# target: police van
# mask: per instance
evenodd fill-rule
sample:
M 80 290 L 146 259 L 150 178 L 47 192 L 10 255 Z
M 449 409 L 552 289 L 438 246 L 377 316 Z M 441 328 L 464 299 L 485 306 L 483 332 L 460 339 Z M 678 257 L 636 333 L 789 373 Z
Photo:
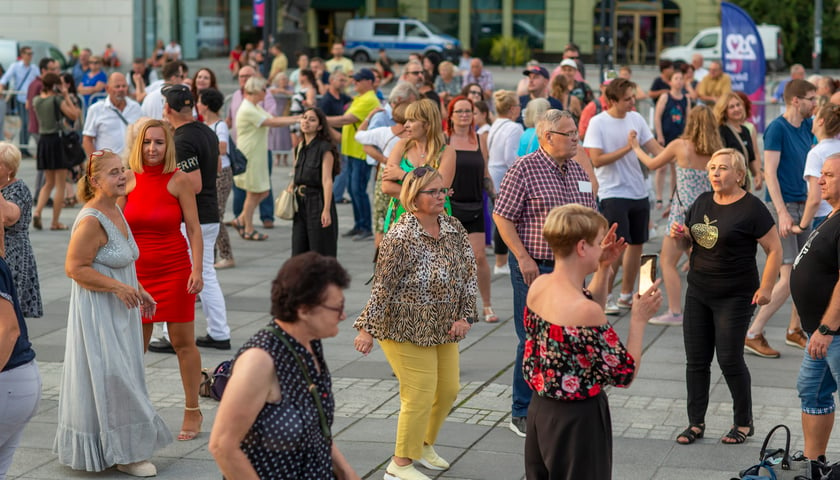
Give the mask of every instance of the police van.
M 378 57 L 379 50 L 383 48 L 391 59 L 398 61 L 406 61 L 411 53 L 425 53 L 435 51 L 439 53 L 445 58 L 457 61 L 461 53 L 460 42 L 455 38 L 446 34 L 434 25 L 416 19 L 404 18 L 360 18 L 347 20 L 344 30 L 345 51 L 355 62 L 366 63 Z

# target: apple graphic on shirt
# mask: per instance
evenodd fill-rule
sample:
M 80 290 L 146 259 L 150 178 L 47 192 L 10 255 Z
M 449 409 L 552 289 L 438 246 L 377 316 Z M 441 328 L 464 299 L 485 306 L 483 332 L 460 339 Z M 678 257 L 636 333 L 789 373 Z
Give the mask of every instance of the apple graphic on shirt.
M 707 215 L 704 215 L 704 224 L 697 223 L 691 226 L 691 233 L 697 244 L 707 249 L 710 249 L 714 247 L 719 237 L 719 229 L 712 224 L 717 222 L 717 220 L 710 221 Z

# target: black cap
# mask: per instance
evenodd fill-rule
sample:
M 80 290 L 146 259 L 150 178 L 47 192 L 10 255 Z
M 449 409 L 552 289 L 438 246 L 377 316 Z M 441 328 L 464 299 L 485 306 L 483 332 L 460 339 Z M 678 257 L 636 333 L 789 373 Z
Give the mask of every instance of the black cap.
M 190 88 L 182 84 L 175 84 L 173 85 L 165 85 L 161 90 L 162 95 L 164 96 L 168 105 L 174 110 L 179 111 L 186 107 L 194 108 L 195 101 Z

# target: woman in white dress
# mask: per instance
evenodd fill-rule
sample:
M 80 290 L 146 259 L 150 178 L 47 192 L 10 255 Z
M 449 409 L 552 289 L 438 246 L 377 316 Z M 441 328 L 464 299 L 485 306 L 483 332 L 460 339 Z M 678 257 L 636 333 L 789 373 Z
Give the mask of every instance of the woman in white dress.
M 74 223 L 65 264 L 67 275 L 72 279 L 64 365 L 59 396 L 58 427 L 53 450 L 58 454 L 59 462 L 76 470 L 101 471 L 115 465 L 119 471 L 136 476 L 155 476 L 157 468 L 149 461 L 154 451 L 172 442 L 171 433 L 152 405 L 146 389 L 143 354 L 142 316 L 154 316 L 155 301 L 138 283 L 134 263 L 140 253 L 116 200 L 126 194 L 126 174 L 120 157 L 108 151 L 97 151 L 91 155 L 86 174 L 79 180 L 78 195 L 85 204 Z

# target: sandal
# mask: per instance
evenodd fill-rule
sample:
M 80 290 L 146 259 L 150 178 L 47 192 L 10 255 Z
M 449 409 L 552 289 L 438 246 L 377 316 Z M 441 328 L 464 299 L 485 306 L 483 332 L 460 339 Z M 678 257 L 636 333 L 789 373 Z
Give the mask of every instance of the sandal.
M 499 317 L 495 314 L 492 307 L 488 306 L 489 307 L 484 307 L 484 318 L 485 322 L 490 323 L 495 323 L 499 321 Z
M 249 233 L 244 231 L 240 234 L 243 239 L 251 241 L 263 241 L 268 239 L 268 235 L 259 232 L 254 230 Z
M 51 225 L 50 230 L 56 231 L 63 230 L 68 230 L 69 228 L 68 226 L 64 224 L 58 223 L 59 224 L 55 224 Z
M 195 430 L 186 430 L 182 425 L 182 429 L 179 433 L 177 439 L 180 441 L 189 441 L 195 439 L 200 431 L 201 424 L 203 421 L 203 415 L 200 410 L 200 407 L 184 407 L 186 412 L 198 411 L 200 418 L 198 425 Z
M 746 439 L 754 434 L 754 429 L 753 425 L 749 425 L 749 430 L 746 432 L 741 431 L 738 426 L 733 425 L 729 432 L 721 438 L 721 443 L 724 444 L 734 445 L 735 444 L 743 444 L 746 440 Z
M 694 443 L 696 439 L 704 437 L 705 428 L 705 424 L 690 424 L 683 432 L 679 434 L 675 440 L 677 444 L 685 445 L 689 445 Z M 680 438 L 684 438 L 687 440 L 684 442 L 680 441 Z
M 43 227 L 40 215 L 33 215 L 32 219 L 33 223 L 33 227 L 37 230 L 42 230 Z
M 245 226 L 240 223 L 237 217 L 230 222 L 230 225 L 236 229 L 240 236 L 244 235 L 245 230 Z

